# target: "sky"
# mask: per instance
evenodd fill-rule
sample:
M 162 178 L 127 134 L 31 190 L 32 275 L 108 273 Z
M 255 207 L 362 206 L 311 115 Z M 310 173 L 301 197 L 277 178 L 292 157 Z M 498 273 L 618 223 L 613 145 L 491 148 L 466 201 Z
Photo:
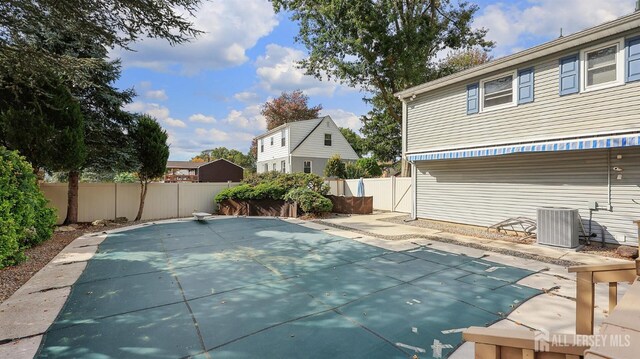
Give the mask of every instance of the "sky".
M 134 44 L 131 51 L 116 49 L 111 52 L 111 58 L 121 58 L 123 69 L 122 76 L 116 84 L 118 88 L 134 88 L 138 96 L 126 107 L 129 111 L 146 113 L 156 118 L 169 134 L 170 160 L 188 160 L 203 150 L 222 146 L 246 152 L 253 137 L 266 130 L 266 120 L 259 114 L 262 103 L 278 96 L 282 92 L 300 89 L 307 95 L 311 106 L 322 104 L 321 116 L 329 115 L 341 126 L 358 131 L 360 127 L 359 117 L 367 113 L 369 108 L 362 100 L 364 93 L 336 82 L 322 81 L 307 75 L 295 64 L 307 55 L 306 49 L 294 40 L 299 28 L 286 14 L 275 14 L 268 0 L 210 0 L 203 2 L 193 21 L 195 27 L 205 33 L 189 43 L 172 47 L 162 40 L 146 39 Z M 557 38 L 561 28 L 564 36 L 633 12 L 636 0 L 521 0 L 511 1 L 471 0 L 480 7 L 473 20 L 473 27 L 488 29 L 487 39 L 495 41 L 496 46 L 491 52 L 495 59 Z

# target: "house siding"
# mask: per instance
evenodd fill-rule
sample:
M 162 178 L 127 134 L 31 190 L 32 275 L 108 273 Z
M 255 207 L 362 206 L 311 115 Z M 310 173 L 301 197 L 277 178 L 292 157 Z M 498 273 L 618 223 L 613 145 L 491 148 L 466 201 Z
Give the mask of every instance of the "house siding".
M 596 200 L 601 207 L 606 207 L 608 199 L 607 174 L 609 152 L 611 166 L 623 168 L 621 180 L 616 179 L 617 172 L 611 170 L 611 199 L 612 211 L 602 210 L 593 211 L 592 231 L 599 235 L 595 240 L 600 240 L 600 226 L 606 226 L 605 237 L 609 242 L 637 242 L 637 228 L 633 221 L 640 219 L 640 206 L 632 200 L 640 200 L 640 148 L 562 152 L 520 154 L 481 158 L 416 162 L 417 217 L 483 226 L 490 226 L 508 218 L 522 216 L 536 220 L 536 208 L 545 206 L 578 208 L 587 229 L 589 215 L 588 202 Z M 622 159 L 617 159 L 617 155 L 622 155 Z
M 325 160 L 338 153 L 343 159 L 350 160 L 355 160 L 359 158 L 349 143 L 344 137 L 335 123 L 326 117 L 321 124 L 315 128 L 315 129 L 300 146 L 293 150 L 292 155 L 298 157 L 325 157 Z M 324 141 L 325 134 L 331 134 L 332 142 L 331 146 L 325 146 Z
M 312 120 L 296 122 L 290 124 L 289 126 L 291 134 L 290 136 L 291 140 L 291 149 L 296 148 L 306 136 L 310 132 L 324 119 L 322 118 Z
M 418 96 L 407 104 L 406 148 L 407 152 L 427 151 L 524 142 L 561 138 L 584 136 L 594 134 L 640 131 L 640 102 L 637 97 L 640 90 L 640 82 L 627 83 L 618 86 L 563 96 L 559 96 L 559 59 L 567 55 L 578 53 L 578 49 L 541 60 L 534 64 L 534 80 L 535 98 L 533 102 L 512 107 L 469 115 L 467 113 L 467 85 L 477 82 L 489 76 L 481 77 L 432 91 Z M 532 67 L 532 64 L 524 64 L 516 68 L 506 69 L 499 72 L 505 72 Z
M 260 143 L 261 139 L 258 139 L 258 156 L 257 161 L 272 161 L 277 158 L 280 158 L 288 156 L 290 146 L 289 135 L 288 135 L 290 131 L 289 128 L 284 128 L 285 134 L 286 142 L 285 146 L 281 146 L 282 131 L 277 131 L 269 135 L 262 138 L 264 142 L 264 150 L 262 153 L 260 150 Z M 273 136 L 273 145 L 271 145 L 271 139 Z
M 291 173 L 291 167 L 289 161 L 289 157 L 287 156 L 285 157 L 281 157 L 263 161 L 258 161 L 256 164 L 257 173 L 264 173 L 264 164 L 268 164 L 269 171 L 272 171 L 273 165 L 275 162 L 276 166 L 276 171 L 280 172 L 281 166 L 281 161 L 285 160 L 286 164 L 286 173 Z
M 291 159 L 292 166 L 291 167 L 293 173 L 303 172 L 304 166 L 304 161 L 312 161 L 312 173 L 316 174 L 320 176 L 324 176 L 324 170 L 328 161 L 328 158 L 310 157 L 302 157 L 292 156 Z

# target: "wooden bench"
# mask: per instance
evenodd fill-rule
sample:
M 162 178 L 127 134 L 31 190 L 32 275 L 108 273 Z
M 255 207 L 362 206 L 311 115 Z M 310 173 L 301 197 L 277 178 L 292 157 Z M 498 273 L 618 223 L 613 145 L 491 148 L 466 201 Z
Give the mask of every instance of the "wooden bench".
M 640 351 L 640 281 L 640 259 L 634 262 L 606 265 L 583 265 L 569 268 L 569 272 L 576 273 L 577 278 L 576 301 L 576 335 L 565 335 L 555 336 L 566 339 L 563 343 L 551 343 L 545 351 L 536 351 L 536 332 L 521 330 L 509 330 L 489 328 L 472 327 L 463 332 L 464 341 L 475 342 L 475 359 L 568 359 L 637 358 Z M 595 283 L 609 283 L 609 317 L 604 321 L 599 336 L 607 338 L 617 335 L 618 345 L 600 340 L 592 347 L 584 346 L 584 339 L 576 343 L 577 335 L 592 335 L 594 329 Z M 617 285 L 620 281 L 633 283 L 618 305 L 617 300 Z

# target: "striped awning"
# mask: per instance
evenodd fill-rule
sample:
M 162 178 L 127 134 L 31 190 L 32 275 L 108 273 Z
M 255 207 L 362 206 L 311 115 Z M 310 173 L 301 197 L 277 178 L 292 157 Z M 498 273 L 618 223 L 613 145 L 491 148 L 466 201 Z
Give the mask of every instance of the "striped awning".
M 466 149 L 427 152 L 407 154 L 408 161 L 421 161 L 451 159 L 495 156 L 519 153 L 538 152 L 552 152 L 578 150 L 615 148 L 625 147 L 640 146 L 640 133 L 632 133 L 634 134 L 603 136 L 575 139 L 559 140 L 508 145 Z

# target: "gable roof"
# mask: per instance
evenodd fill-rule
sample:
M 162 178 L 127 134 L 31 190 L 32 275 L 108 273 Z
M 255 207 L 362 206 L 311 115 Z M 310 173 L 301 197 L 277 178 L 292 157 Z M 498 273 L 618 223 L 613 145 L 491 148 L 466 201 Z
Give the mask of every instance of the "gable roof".
M 206 165 L 212 164 L 216 162 L 223 161 L 227 162 L 241 168 L 244 168 L 232 162 L 225 159 L 218 159 L 208 162 L 202 162 L 180 161 L 167 161 L 166 168 L 175 169 L 196 169 Z
M 283 124 L 264 133 L 256 136 L 256 140 L 258 140 L 280 131 L 286 128 L 296 127 L 300 127 L 305 126 L 313 122 L 317 122 L 319 124 L 325 118 L 330 116 L 326 116 L 319 118 L 313 119 L 300 121 L 290 122 Z M 317 123 L 316 125 L 313 127 L 317 127 Z
M 640 10 L 631 14 L 603 24 L 556 39 L 511 55 L 503 57 L 487 63 L 462 71 L 419 85 L 407 89 L 394 94 L 401 100 L 424 93 L 456 83 L 468 80 L 480 76 L 485 75 L 534 60 L 595 41 L 631 30 L 640 28 Z

